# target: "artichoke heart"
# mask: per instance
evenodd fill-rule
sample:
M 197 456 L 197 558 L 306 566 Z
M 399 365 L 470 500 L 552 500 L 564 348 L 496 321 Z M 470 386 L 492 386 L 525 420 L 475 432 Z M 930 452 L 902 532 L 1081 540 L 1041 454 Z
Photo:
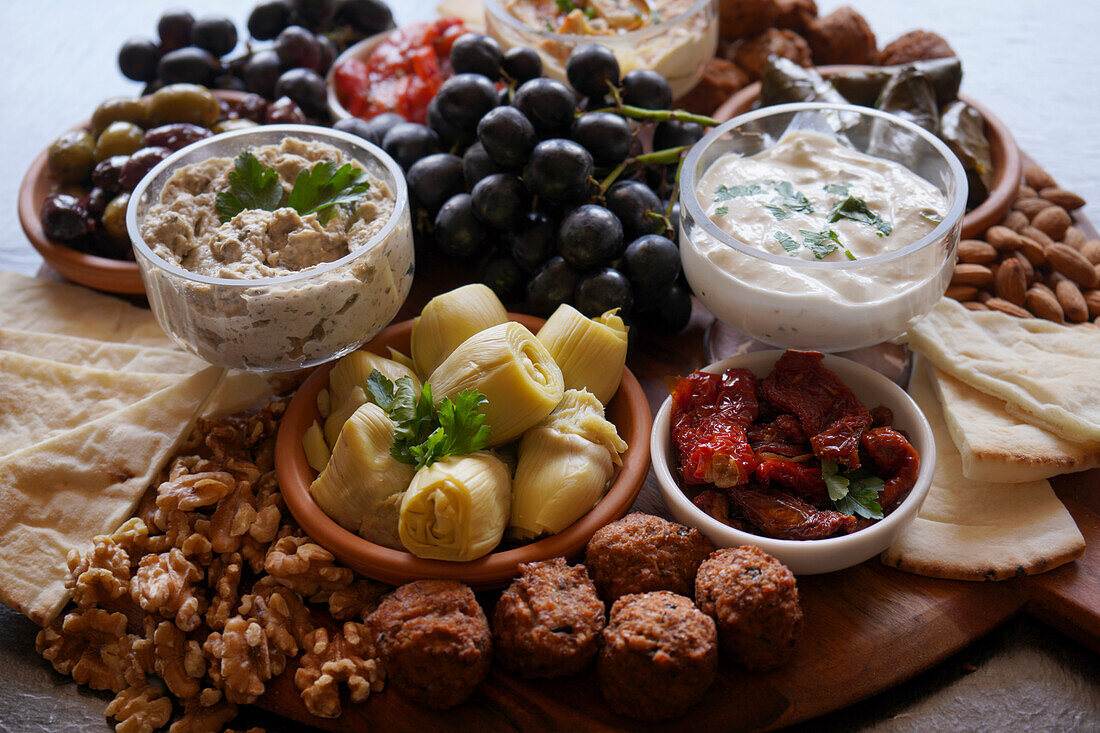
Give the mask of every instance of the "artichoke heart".
M 331 410 L 324 424 L 324 437 L 330 447 L 334 447 L 345 423 L 358 408 L 370 401 L 363 387 L 356 386 L 351 389 L 342 402 L 331 401 Z
M 303 435 L 303 448 L 307 458 L 307 462 L 318 474 L 326 468 L 331 456 L 331 449 L 325 440 L 320 423 L 316 419 Z
M 537 337 L 546 347 L 562 371 L 565 389 L 587 389 L 603 404 L 609 402 L 618 388 L 626 361 L 628 329 L 615 308 L 592 320 L 567 304 L 561 304 L 539 331 Z
M 406 549 L 421 558 L 455 561 L 469 561 L 487 554 L 498 545 L 508 522 L 511 494 L 511 483 L 506 466 L 490 452 L 479 451 L 468 455 L 448 457 L 418 471 L 401 500 L 398 528 L 401 541 Z
M 403 377 L 411 378 L 416 388 L 420 389 L 420 381 L 412 370 L 396 361 L 367 351 L 357 350 L 348 354 L 336 362 L 329 374 L 329 383 L 330 399 L 334 408 L 338 409 L 343 406 L 355 387 L 364 388 L 371 374 L 376 370 L 394 382 Z
M 568 390 L 557 408 L 539 425 L 526 432 L 520 444 L 518 465 L 516 469 L 509 534 L 523 539 L 560 532 L 589 511 L 601 498 L 614 472 L 614 465 L 621 465 L 620 454 L 628 445 L 620 438 L 614 425 L 605 418 L 602 404 L 587 390 Z
M 325 513 L 345 528 L 357 532 L 367 540 L 396 549 L 402 548 L 398 533 L 398 514 L 402 496 L 414 476 L 413 468 L 396 460 L 390 453 L 394 438 L 394 424 L 381 408 L 372 403 L 364 403 L 344 423 L 326 467 L 310 487 L 311 495 Z
M 544 419 L 560 401 L 564 390 L 561 370 L 545 347 L 527 328 L 517 322 L 508 322 L 487 328 L 464 341 L 429 377 L 434 399 L 454 398 L 463 390 L 479 390 L 488 400 L 482 406 L 485 422 L 491 429 L 489 446 L 496 446 L 515 438 Z
M 425 377 L 430 374 L 461 344 L 470 337 L 485 329 L 508 321 L 507 311 L 493 291 L 483 284 L 470 284 L 437 296 L 430 300 L 413 323 L 411 334 L 411 356 L 418 374 Z

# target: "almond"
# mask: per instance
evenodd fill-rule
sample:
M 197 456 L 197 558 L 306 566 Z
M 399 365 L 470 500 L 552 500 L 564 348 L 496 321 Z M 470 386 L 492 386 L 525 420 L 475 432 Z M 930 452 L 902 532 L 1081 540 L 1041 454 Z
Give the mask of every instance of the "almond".
M 1066 278 L 1056 284 L 1055 294 L 1067 320 L 1074 323 L 1079 323 L 1088 320 L 1088 308 L 1080 289 L 1071 281 Z
M 1100 264 L 1100 240 L 1090 240 L 1083 245 L 1079 250 L 1082 255 L 1093 265 Z
M 1061 188 L 1055 187 L 1043 188 L 1039 193 L 1040 197 L 1057 205 L 1068 211 L 1072 211 L 1082 207 L 1086 203 L 1084 199 L 1077 194 Z
M 989 267 L 983 265 L 962 263 L 956 265 L 951 281 L 951 285 L 966 285 L 978 287 L 985 287 L 991 285 L 993 281 L 993 274 Z
M 1041 231 L 1056 241 L 1061 239 L 1072 222 L 1071 218 L 1065 209 L 1060 206 L 1054 205 L 1042 210 L 1032 218 L 1032 226 Z
M 1099 284 L 1097 272 L 1092 263 L 1076 250 L 1063 244 L 1057 243 L 1046 249 L 1046 254 L 1051 266 L 1058 272 L 1085 288 L 1095 288 Z
M 1070 225 L 1067 229 L 1062 238 L 1063 243 L 1074 248 L 1079 250 L 1085 245 L 1088 240 L 1084 233 L 1078 228 Z
M 978 240 L 963 240 L 959 243 L 958 252 L 958 258 L 961 262 L 977 264 L 987 264 L 993 261 L 997 258 L 998 254 L 997 250 L 989 243 Z
M 1036 241 L 1045 249 L 1054 243 L 1055 239 L 1051 237 L 1044 231 L 1032 225 L 1023 228 L 1019 235 L 1023 237 L 1028 237 Z
M 1096 289 L 1091 289 L 1084 291 L 1083 295 L 1090 317 L 1093 318 L 1100 316 L 1100 290 Z
M 1036 275 L 1035 268 L 1023 253 L 1019 251 L 1013 252 L 1011 257 L 1019 261 L 1025 272 L 1025 279 L 1029 285 L 1035 281 Z
M 993 297 L 986 301 L 985 305 L 992 309 L 1011 315 L 1022 318 L 1029 318 L 1033 315 L 1027 310 L 1001 298 Z
M 1037 197 L 1030 197 L 1016 200 L 1012 205 L 1013 209 L 1024 213 L 1029 219 L 1033 219 L 1036 214 L 1045 209 L 1054 206 L 1054 204 L 1044 199 Z
M 984 304 L 994 297 L 992 294 L 984 290 L 979 290 L 977 300 Z
M 1054 294 L 1047 289 L 1034 286 L 1026 292 L 1026 301 L 1027 307 L 1036 317 L 1064 324 L 1064 315 L 1060 304 Z
M 994 289 L 996 296 L 1020 306 L 1024 306 L 1027 287 L 1026 277 L 1023 267 L 1017 259 L 1011 258 L 1005 260 L 999 267 L 995 276 Z
M 946 289 L 945 296 L 960 301 L 967 301 L 974 300 L 977 296 L 978 290 L 975 286 L 951 285 Z
M 1036 289 L 1041 290 L 1054 297 L 1054 291 L 1047 285 L 1041 282 L 1037 282 L 1029 287 Z
M 1010 251 L 1018 249 L 1021 245 L 1020 236 L 1016 231 L 1005 226 L 996 225 L 991 227 L 986 231 L 985 238 L 987 242 L 999 251 Z M 1024 226 L 1029 226 L 1025 222 Z
M 961 304 L 969 310 L 974 311 L 988 311 L 991 309 L 985 304 L 980 302 L 974 301 L 968 301 Z
M 1030 222 L 1027 215 L 1019 211 L 1014 210 L 1009 212 L 1001 222 L 1002 225 L 1018 233 L 1023 227 L 1028 226 Z
M 1039 190 L 1046 188 L 1056 187 L 1057 185 L 1052 176 L 1039 166 L 1033 164 L 1024 169 L 1024 179 L 1027 185 L 1034 189 Z
M 1022 184 L 1018 187 L 1017 198 L 1032 198 L 1040 196 L 1037 190 L 1026 184 Z
M 1033 266 L 1039 266 L 1045 263 L 1047 258 L 1043 245 L 1032 238 L 1020 235 L 1021 245 L 1018 251 L 1026 257 Z

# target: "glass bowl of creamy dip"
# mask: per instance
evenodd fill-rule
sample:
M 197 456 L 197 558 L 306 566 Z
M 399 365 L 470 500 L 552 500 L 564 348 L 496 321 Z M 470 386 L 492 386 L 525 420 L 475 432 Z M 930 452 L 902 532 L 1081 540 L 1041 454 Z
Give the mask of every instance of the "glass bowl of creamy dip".
M 687 154 L 680 179 L 681 216 L 680 247 L 683 271 L 696 295 L 721 322 L 754 339 L 773 346 L 833 352 L 864 348 L 891 340 L 931 310 L 948 287 L 955 260 L 967 195 L 966 177 L 959 161 L 935 135 L 893 115 L 853 105 L 803 103 L 774 106 L 747 113 L 713 129 Z
M 718 46 L 718 0 L 530 0 L 484 0 L 486 29 L 502 46 L 505 51 L 517 46 L 533 47 L 542 58 L 545 76 L 566 82 L 565 63 L 574 47 L 594 41 L 612 50 L 618 59 L 622 73 L 641 68 L 655 70 L 668 79 L 675 99 L 690 91 L 702 77 L 705 64 L 713 58 Z
M 309 125 L 270 125 L 221 134 L 180 149 L 151 170 L 133 191 L 127 213 L 127 226 L 150 305 L 160 326 L 183 347 L 216 365 L 255 371 L 284 371 L 312 366 L 342 356 L 374 336 L 394 317 L 407 296 L 413 279 L 414 261 L 410 205 L 401 167 L 379 148 L 354 135 Z

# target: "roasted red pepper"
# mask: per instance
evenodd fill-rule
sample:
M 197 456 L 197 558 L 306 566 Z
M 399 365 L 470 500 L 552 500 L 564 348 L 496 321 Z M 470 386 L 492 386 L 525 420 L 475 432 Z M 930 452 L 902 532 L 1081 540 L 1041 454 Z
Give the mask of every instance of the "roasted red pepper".
M 915 449 L 902 434 L 888 427 L 878 427 L 866 432 L 861 441 L 864 449 L 877 470 L 877 474 L 885 479 L 885 485 L 880 497 L 879 504 L 885 509 L 891 506 L 901 497 L 905 496 L 915 485 L 920 465 L 919 455 Z
M 823 355 L 816 352 L 787 351 L 776 363 L 771 374 L 761 382 L 761 391 L 770 403 L 797 416 L 806 435 L 811 436 L 811 446 L 818 457 L 852 468 L 859 468 L 859 440 L 871 423 L 871 415 L 858 399 L 839 378 L 822 365 Z
M 748 521 L 755 525 L 764 535 L 780 539 L 792 539 L 796 540 L 819 539 L 852 532 L 857 526 L 855 517 L 831 510 L 821 510 L 792 495 L 745 487 L 736 487 L 727 491 L 730 501 Z
M 721 488 L 743 484 L 749 479 L 756 465 L 755 457 L 744 430 L 757 416 L 756 381 L 752 373 L 744 369 L 732 369 L 720 375 L 699 372 L 671 382 L 672 404 L 672 436 L 680 455 L 681 474 L 686 484 L 711 483 Z

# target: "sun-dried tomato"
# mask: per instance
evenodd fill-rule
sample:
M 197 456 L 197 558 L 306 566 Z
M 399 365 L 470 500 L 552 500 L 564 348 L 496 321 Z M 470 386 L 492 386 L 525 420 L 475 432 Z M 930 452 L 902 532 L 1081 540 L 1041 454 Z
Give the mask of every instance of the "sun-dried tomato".
M 879 427 L 866 432 L 861 441 L 869 459 L 874 463 L 878 474 L 885 479 L 885 485 L 880 497 L 880 505 L 886 509 L 905 496 L 915 486 L 920 464 L 919 454 L 902 434 L 888 427 Z
M 765 486 L 776 484 L 806 498 L 810 501 L 817 503 L 828 500 L 828 491 L 821 474 L 821 469 L 819 465 L 812 466 L 788 460 L 771 459 L 761 461 L 756 468 L 755 478 Z
M 680 466 L 683 479 L 687 484 L 713 483 L 720 488 L 746 483 L 756 466 L 755 457 L 744 430 L 755 419 L 757 412 L 755 376 L 745 369 L 732 369 L 720 375 L 697 372 L 684 378 L 672 381 L 672 436 L 680 455 Z
M 818 509 L 803 500 L 791 495 L 777 492 L 773 493 L 746 487 L 734 487 L 727 492 L 731 502 L 747 520 L 756 526 L 762 534 L 775 538 L 796 540 L 819 539 L 852 532 L 856 526 L 856 518 L 835 511 Z
M 746 430 L 749 442 L 757 454 L 775 454 L 792 458 L 808 454 L 811 450 L 808 440 L 801 428 L 799 421 L 793 415 L 783 414 L 776 417 L 770 422 L 752 424 Z

